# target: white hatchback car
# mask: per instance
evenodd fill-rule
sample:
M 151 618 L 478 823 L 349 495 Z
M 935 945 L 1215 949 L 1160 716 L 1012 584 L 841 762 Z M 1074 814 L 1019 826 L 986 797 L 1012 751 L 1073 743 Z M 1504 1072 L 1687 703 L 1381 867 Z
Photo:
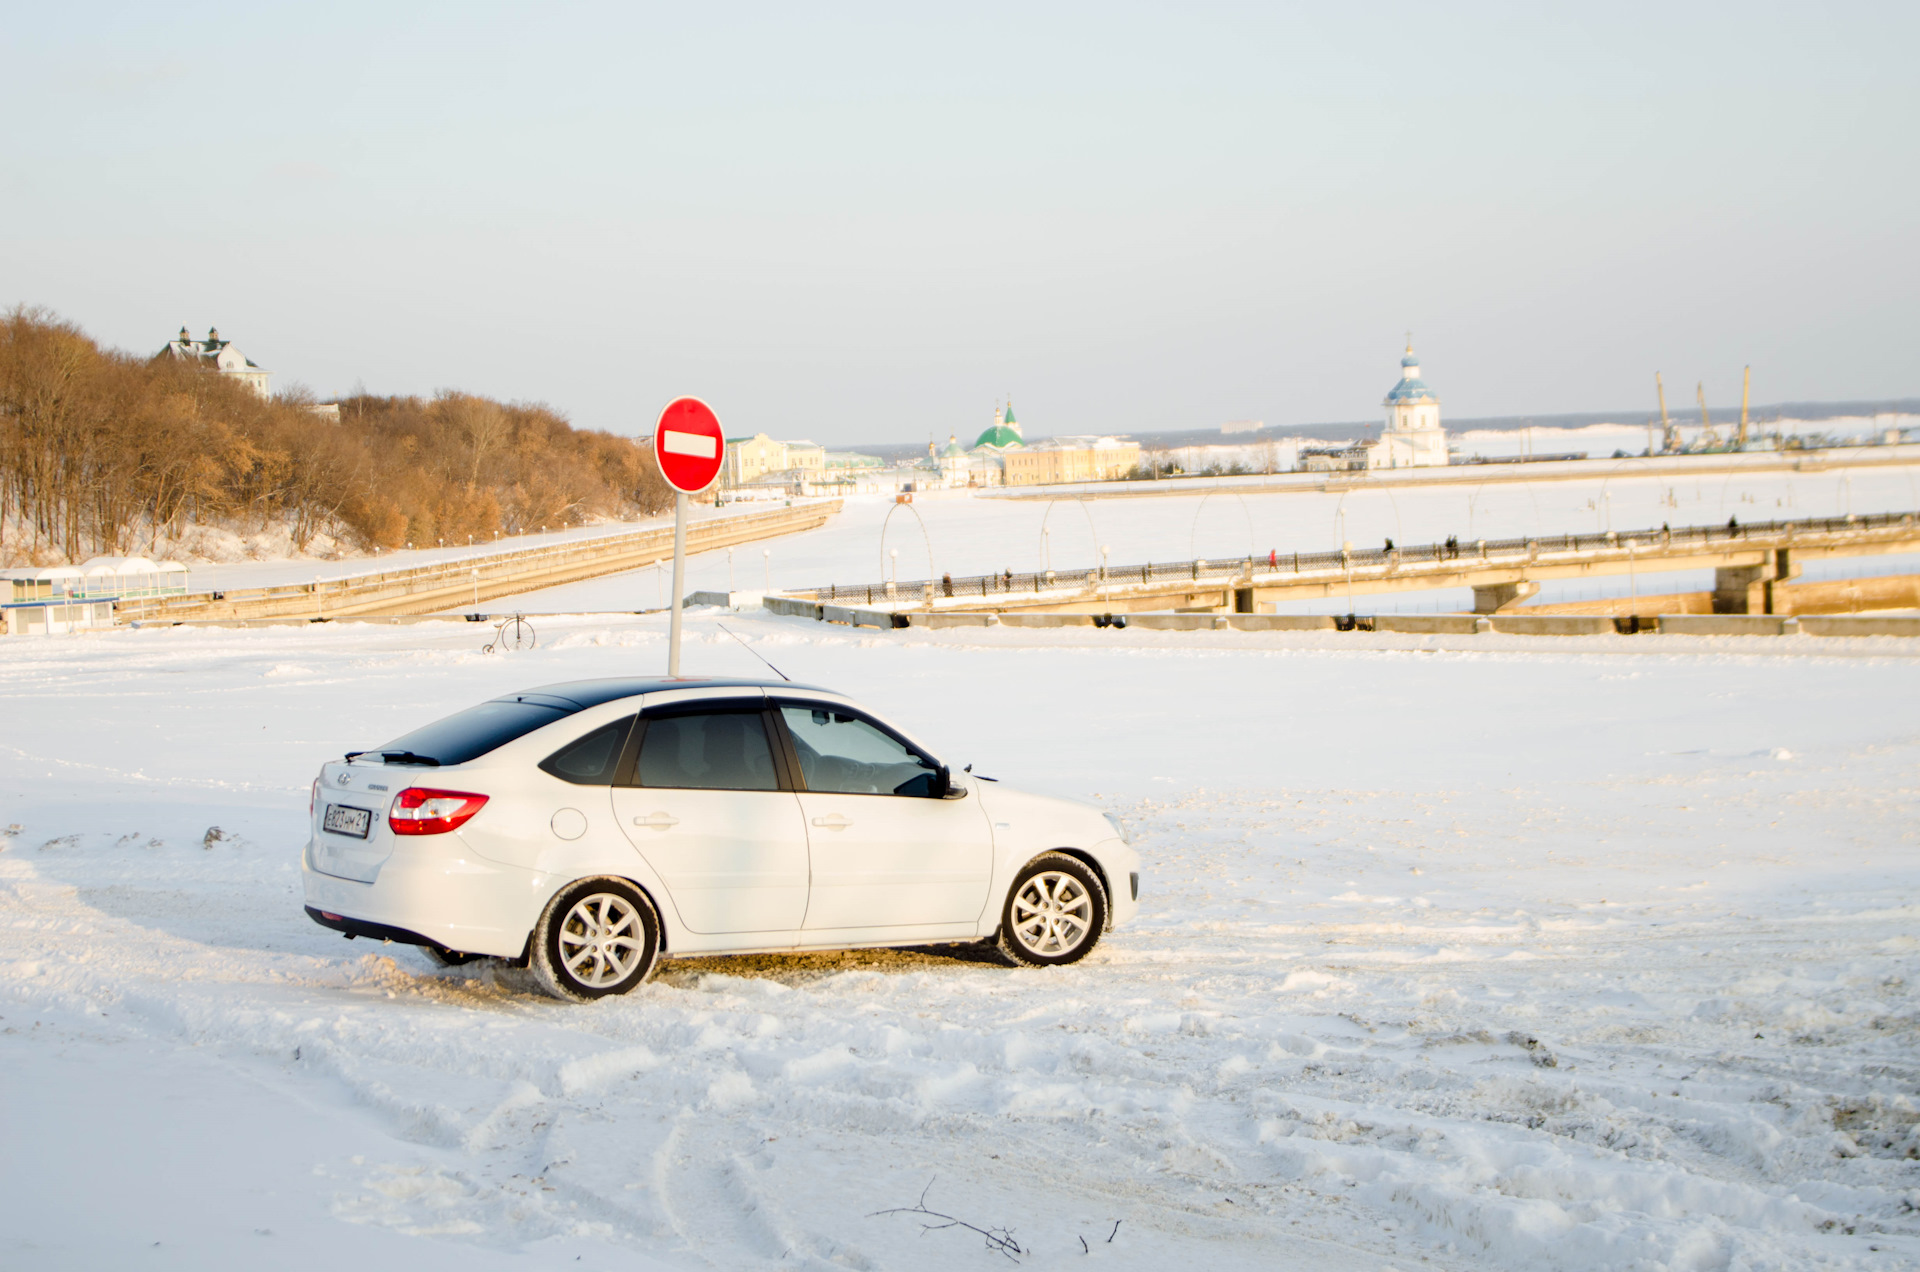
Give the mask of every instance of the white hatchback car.
M 1019 791 L 947 765 L 897 727 L 832 691 L 775 680 L 607 679 L 558 684 L 494 699 L 324 767 L 313 785 L 311 837 L 302 860 L 307 914 L 343 934 L 419 944 L 445 964 L 489 955 L 526 964 L 551 994 L 580 1001 L 625 992 L 649 977 L 659 957 L 995 941 L 1006 958 L 1027 966 L 1075 963 L 1138 908 L 1139 864 L 1117 820 L 1088 805 Z

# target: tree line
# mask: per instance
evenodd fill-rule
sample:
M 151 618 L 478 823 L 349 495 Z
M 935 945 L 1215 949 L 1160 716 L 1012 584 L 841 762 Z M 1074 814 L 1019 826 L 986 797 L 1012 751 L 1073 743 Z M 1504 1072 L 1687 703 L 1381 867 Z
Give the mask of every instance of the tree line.
M 298 392 L 269 398 L 191 363 L 103 349 L 76 326 L 40 309 L 18 308 L 0 315 L 0 562 L 19 564 L 160 551 L 194 525 L 224 525 L 247 531 L 284 523 L 298 551 L 323 532 L 363 549 L 448 542 L 662 511 L 673 500 L 647 442 L 573 427 L 553 409 L 444 390 L 430 399 L 361 394 L 340 400 L 338 422 L 314 412 L 312 399 Z

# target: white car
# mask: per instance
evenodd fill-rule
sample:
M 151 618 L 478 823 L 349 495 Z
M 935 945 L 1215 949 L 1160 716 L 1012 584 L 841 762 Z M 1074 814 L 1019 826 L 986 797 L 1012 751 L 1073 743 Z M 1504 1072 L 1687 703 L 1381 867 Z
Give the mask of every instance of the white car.
M 307 914 L 345 935 L 419 944 L 445 964 L 491 955 L 528 965 L 551 994 L 580 1001 L 628 991 L 648 978 L 660 957 L 993 941 L 1010 961 L 1033 966 L 1075 963 L 1138 908 L 1139 864 L 1117 820 L 1084 803 L 1026 793 L 942 763 L 931 750 L 839 693 L 783 681 L 637 678 L 577 681 L 499 697 L 324 767 L 313 785 L 311 838 L 302 859 Z

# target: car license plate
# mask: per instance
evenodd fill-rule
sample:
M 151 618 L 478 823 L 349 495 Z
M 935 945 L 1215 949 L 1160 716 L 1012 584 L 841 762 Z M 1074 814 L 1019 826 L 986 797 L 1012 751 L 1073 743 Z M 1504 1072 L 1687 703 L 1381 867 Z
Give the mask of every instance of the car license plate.
M 323 827 L 327 832 L 365 839 L 368 835 L 371 818 L 370 810 L 350 806 L 328 805 L 323 820 Z

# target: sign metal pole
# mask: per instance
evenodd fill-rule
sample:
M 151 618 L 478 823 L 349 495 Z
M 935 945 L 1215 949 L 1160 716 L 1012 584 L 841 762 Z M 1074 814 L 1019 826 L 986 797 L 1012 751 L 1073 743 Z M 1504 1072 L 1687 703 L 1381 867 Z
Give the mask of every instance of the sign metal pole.
M 683 491 L 675 491 L 675 520 L 668 662 L 668 677 L 677 679 L 680 675 L 683 596 L 685 569 L 686 524 L 689 505 L 688 495 Z
M 718 477 L 725 455 L 725 439 L 719 422 L 711 408 L 698 399 L 683 397 L 669 403 L 656 423 L 654 453 L 664 479 L 675 491 L 674 548 L 667 676 L 680 677 L 689 494 L 707 490 Z

